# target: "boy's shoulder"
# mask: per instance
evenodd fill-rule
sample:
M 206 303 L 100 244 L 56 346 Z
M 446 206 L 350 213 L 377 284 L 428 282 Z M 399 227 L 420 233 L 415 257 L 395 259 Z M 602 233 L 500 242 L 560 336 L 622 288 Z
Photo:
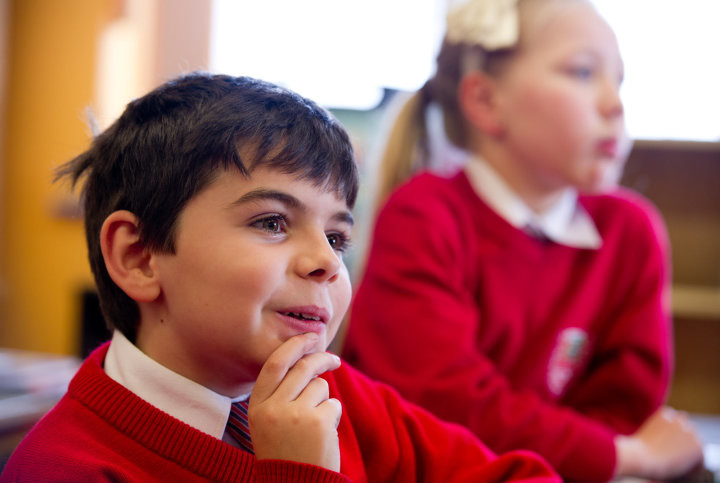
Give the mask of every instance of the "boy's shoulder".
M 395 397 L 401 397 L 397 391 L 389 385 L 372 379 L 343 359 L 341 366 L 336 370 L 323 374 L 321 377 L 327 381 L 330 388 L 331 394 L 335 392 L 334 397 L 338 397 L 344 404 L 344 399 L 349 399 L 349 403 L 354 398 L 374 398 Z
M 71 475 L 73 479 L 90 481 L 97 474 L 89 468 L 93 465 L 78 464 L 79 462 L 88 461 L 90 453 L 83 454 L 83 448 L 91 449 L 94 445 L 80 429 L 81 425 L 87 423 L 89 414 L 84 406 L 79 404 L 66 394 L 27 434 L 14 450 L 3 471 L 0 481 L 61 481 Z
M 74 481 L 95 481 L 100 475 L 110 480 L 128 480 L 139 481 L 158 480 L 162 474 L 167 478 L 185 481 L 215 479 L 222 474 L 238 475 L 250 470 L 251 463 L 241 450 L 228 451 L 225 443 L 197 430 L 154 407 L 107 376 L 102 366 L 108 347 L 107 343 L 88 356 L 70 383 L 67 393 L 30 431 L 11 455 L 2 475 L 2 481 L 66 481 L 69 474 Z
M 103 458 L 98 441 L 103 440 L 107 443 L 115 439 L 113 425 L 101 419 L 84 397 L 78 397 L 81 392 L 93 399 L 103 399 L 99 375 L 103 372 L 102 361 L 107 350 L 106 345 L 92 352 L 81 366 L 71 381 L 67 392 L 51 410 L 37 422 L 15 449 L 4 470 L 1 481 L 29 481 L 33 478 L 48 481 L 59 481 L 71 474 L 73 479 L 90 480 L 97 476 L 97 468 L 88 461 L 97 461 Z M 105 434 L 105 438 L 94 438 L 93 434 Z M 91 387 L 96 388 L 93 394 Z M 106 404 L 113 403 L 109 399 Z
M 383 433 L 385 437 L 403 437 L 402 433 L 408 430 L 408 425 L 420 428 L 429 433 L 435 432 L 440 439 L 446 438 L 472 441 L 472 445 L 477 445 L 486 458 L 492 458 L 492 453 L 471 434 L 467 428 L 454 423 L 443 421 L 422 407 L 405 399 L 395 388 L 383 382 L 372 379 L 344 360 L 339 368 L 322 376 L 328 383 L 331 397 L 337 398 L 343 404 L 343 415 L 355 429 L 355 433 L 367 432 L 367 438 L 380 441 Z
M 321 376 L 328 381 L 331 396 L 339 399 L 344 407 L 338 431 L 346 474 L 352 476 L 362 474 L 374 481 L 417 481 L 421 476 L 428 481 L 514 481 L 556 483 L 560 481 L 542 458 L 528 452 L 519 451 L 496 455 L 464 426 L 441 420 L 426 410 L 406 400 L 391 386 L 371 379 L 344 361 L 339 369 Z M 347 456 L 356 454 L 355 458 Z

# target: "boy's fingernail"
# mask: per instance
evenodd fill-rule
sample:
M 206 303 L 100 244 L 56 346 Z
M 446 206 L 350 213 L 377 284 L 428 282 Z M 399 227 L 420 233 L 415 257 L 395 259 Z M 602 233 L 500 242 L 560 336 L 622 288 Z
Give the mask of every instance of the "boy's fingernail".
M 306 338 L 312 341 L 316 341 L 319 339 L 319 335 L 317 333 L 311 332 L 309 332 L 305 334 L 305 336 Z

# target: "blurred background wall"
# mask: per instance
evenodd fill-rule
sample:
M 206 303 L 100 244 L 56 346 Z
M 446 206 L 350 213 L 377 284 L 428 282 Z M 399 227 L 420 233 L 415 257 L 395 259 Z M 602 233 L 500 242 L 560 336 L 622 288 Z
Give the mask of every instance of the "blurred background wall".
M 80 151 L 88 142 L 87 128 L 83 120 L 83 109 L 93 98 L 96 40 L 111 12 L 109 1 L 84 0 L 56 2 L 39 0 L 19 1 L 4 0 L 3 4 L 6 20 L 3 30 L 7 43 L 3 59 L 5 76 L 2 182 L 2 250 L 0 260 L 2 271 L 2 296 L 0 336 L 3 345 L 52 352 L 67 353 L 75 351 L 76 300 L 73 293 L 81 286 L 90 282 L 83 244 L 82 224 L 60 212 L 67 197 L 51 185 L 54 167 Z
M 82 293 L 93 287 L 86 256 L 84 234 L 76 197 L 71 194 L 67 185 L 52 183 L 54 168 L 86 149 L 91 138 L 89 109 L 102 128 L 118 115 L 127 101 L 183 70 L 207 67 L 209 2 L 188 0 L 2 0 L 2 119 L 0 159 L 0 346 L 21 348 L 46 352 L 72 354 L 79 352 Z M 177 21 L 178 14 L 193 21 Z

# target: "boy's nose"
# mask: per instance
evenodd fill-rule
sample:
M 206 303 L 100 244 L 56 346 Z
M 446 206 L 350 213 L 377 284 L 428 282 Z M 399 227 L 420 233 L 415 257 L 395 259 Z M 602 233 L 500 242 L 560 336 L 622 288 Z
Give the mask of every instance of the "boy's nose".
M 304 244 L 303 250 L 298 259 L 297 269 L 300 276 L 304 278 L 315 280 L 319 282 L 332 281 L 336 278 L 342 264 L 338 254 L 333 250 L 324 234 L 322 238 L 318 237 Z

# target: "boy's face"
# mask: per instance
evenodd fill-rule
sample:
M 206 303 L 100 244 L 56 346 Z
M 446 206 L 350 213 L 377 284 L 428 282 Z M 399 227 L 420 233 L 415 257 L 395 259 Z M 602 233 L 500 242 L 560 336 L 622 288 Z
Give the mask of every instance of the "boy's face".
M 153 254 L 152 267 L 159 278 L 162 292 L 158 300 L 148 306 L 142 305 L 138 344 L 143 351 L 162 364 L 215 391 L 232 397 L 250 390 L 261 367 L 272 352 L 291 336 L 314 331 L 320 336 L 316 351 L 324 351 L 335 335 L 350 302 L 351 284 L 342 256 L 352 228 L 352 218 L 344 200 L 335 193 L 322 191 L 311 183 L 277 171 L 258 167 L 248 179 L 235 170 L 220 171 L 216 180 L 188 202 L 178 221 L 174 255 Z

